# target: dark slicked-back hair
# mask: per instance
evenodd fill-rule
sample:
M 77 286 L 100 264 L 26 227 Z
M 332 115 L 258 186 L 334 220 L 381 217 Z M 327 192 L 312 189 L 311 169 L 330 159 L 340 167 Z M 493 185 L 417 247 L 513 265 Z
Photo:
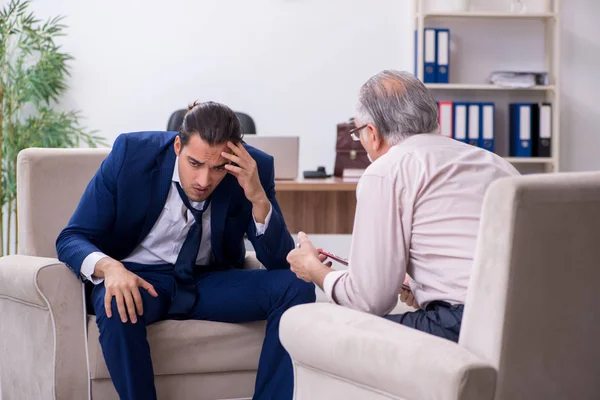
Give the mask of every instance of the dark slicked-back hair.
M 219 145 L 230 141 L 236 144 L 240 142 L 243 136 L 240 122 L 234 111 L 222 104 L 214 102 L 205 102 L 203 103 L 195 102 L 188 109 L 178 134 L 184 147 L 187 144 L 191 136 L 195 134 L 199 135 L 201 139 L 211 146 Z

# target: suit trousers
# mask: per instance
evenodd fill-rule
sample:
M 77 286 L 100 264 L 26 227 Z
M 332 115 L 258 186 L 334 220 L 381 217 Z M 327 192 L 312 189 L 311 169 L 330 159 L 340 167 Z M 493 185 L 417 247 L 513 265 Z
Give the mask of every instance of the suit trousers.
M 267 321 L 265 338 L 260 358 L 255 386 L 254 399 L 293 399 L 293 372 L 291 359 L 279 341 L 279 325 L 282 314 L 288 309 L 296 305 L 316 301 L 314 284 L 301 281 L 289 270 L 250 270 L 229 269 L 197 273 L 196 278 L 197 299 L 187 319 L 235 323 L 242 323 L 261 320 Z M 124 400 L 149 400 L 156 399 L 153 370 L 149 346 L 146 337 L 146 327 L 154 322 L 169 319 L 168 311 L 175 282 L 172 265 L 147 266 L 124 262 L 125 267 L 153 285 L 159 296 L 154 298 L 145 290 L 140 288 L 144 311 L 135 324 L 121 321 L 114 297 L 112 301 L 112 317 L 108 318 L 105 311 L 104 300 L 106 290 L 103 283 L 94 287 L 90 299 L 97 317 L 101 346 L 110 375 L 120 398 Z
M 403 325 L 453 341 L 458 342 L 464 306 L 463 304 L 455 305 L 442 301 L 431 301 L 425 308 L 403 314 L 387 315 L 385 318 Z

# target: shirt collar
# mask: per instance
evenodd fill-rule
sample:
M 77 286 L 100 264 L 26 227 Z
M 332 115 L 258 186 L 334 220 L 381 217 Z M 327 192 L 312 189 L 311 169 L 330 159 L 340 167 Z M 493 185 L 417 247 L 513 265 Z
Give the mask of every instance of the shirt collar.
M 175 161 L 175 165 L 172 177 L 172 181 L 175 182 L 180 183 L 180 178 L 178 168 L 178 164 L 179 157 L 177 156 Z
M 388 151 L 372 163 L 372 164 L 384 158 L 389 154 L 395 149 L 402 148 L 406 145 L 416 140 L 421 140 L 426 137 L 437 136 L 441 136 L 438 129 L 436 129 L 431 132 L 415 134 L 409 136 L 401 139 L 400 141 L 389 148 Z
M 175 165 L 172 177 L 172 182 L 175 182 L 180 184 L 180 178 L 178 170 L 178 161 L 179 159 L 177 155 L 175 162 Z M 193 207 L 197 209 L 201 209 L 204 205 L 204 201 L 202 202 L 196 202 L 190 201 L 190 203 Z M 182 201 L 182 204 L 183 208 L 187 210 L 187 209 L 183 203 Z
M 407 142 L 411 142 L 416 138 L 417 141 L 419 137 L 422 137 L 430 135 L 439 135 L 439 128 L 437 128 L 430 132 L 426 132 L 415 134 L 410 135 L 401 139 L 399 142 L 394 145 L 389 147 L 401 146 L 400 147 Z

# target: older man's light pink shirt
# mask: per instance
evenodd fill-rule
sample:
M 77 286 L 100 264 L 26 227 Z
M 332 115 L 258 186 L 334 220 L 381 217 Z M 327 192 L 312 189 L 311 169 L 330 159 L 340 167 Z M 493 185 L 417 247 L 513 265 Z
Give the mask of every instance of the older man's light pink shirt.
M 464 303 L 474 255 L 483 198 L 489 184 L 498 178 L 520 174 L 511 164 L 491 152 L 436 134 L 419 134 L 410 137 L 392 148 L 368 167 L 359 182 L 357 189 L 357 204 L 348 271 L 329 272 L 324 283 L 324 289 L 330 300 L 338 304 L 379 315 L 385 315 L 396 305 L 400 288 L 407 272 L 410 276 L 410 287 L 421 308 L 433 300 L 443 300 L 453 304 Z

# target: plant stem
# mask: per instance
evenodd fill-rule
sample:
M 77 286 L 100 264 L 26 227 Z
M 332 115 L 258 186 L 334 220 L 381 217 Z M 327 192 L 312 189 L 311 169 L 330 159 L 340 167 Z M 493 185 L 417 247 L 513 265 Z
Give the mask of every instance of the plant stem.
M 18 235 L 19 231 L 18 206 L 18 200 L 15 196 L 15 201 L 14 206 L 15 210 L 14 215 L 15 213 L 15 254 L 19 254 L 18 249 L 19 236 Z M 16 166 L 15 169 L 16 171 Z
M 11 230 L 12 210 L 12 200 L 9 200 L 8 203 L 7 222 L 6 247 L 6 255 L 10 255 L 11 253 Z
M 16 197 L 16 193 L 13 195 L 7 192 L 8 196 L 8 211 L 7 236 L 6 253 L 7 255 L 11 254 L 12 243 L 11 238 L 11 229 L 13 213 L 12 214 L 13 203 Z M 10 131 L 11 139 L 11 143 L 15 143 L 15 127 L 18 116 L 18 112 L 19 108 L 18 105 L 12 111 L 14 115 L 11 119 Z M 15 159 L 13 160 L 9 160 L 7 167 L 10 176 L 11 168 L 12 170 L 12 175 L 16 181 L 16 155 L 14 155 Z M 12 182 L 12 179 L 8 180 Z
M 4 85 L 0 89 L 0 256 L 4 256 L 4 249 L 3 230 L 4 226 L 3 221 L 3 214 L 2 210 L 3 208 L 2 197 L 3 193 L 2 182 L 2 175 L 3 145 L 3 137 L 4 115 Z
M 0 208 L 0 221 L 2 221 L 2 229 L 0 232 L 0 240 L 2 243 L 2 251 L 0 255 L 9 254 L 10 244 L 10 211 L 11 207 L 10 200 L 9 180 L 7 178 L 6 183 L 6 192 L 4 195 L 9 209 L 9 213 L 7 219 L 7 242 L 4 241 L 4 203 Z M 10 92 L 7 98 L 5 121 L 6 120 L 8 124 L 8 130 L 14 134 L 13 111 L 12 103 L 13 99 L 10 96 Z M 3 145 L 4 131 L 0 137 L 0 199 L 2 199 L 2 190 L 4 177 L 3 172 L 3 160 L 5 156 L 2 149 Z M 10 163 L 6 166 L 10 169 Z
M 19 224 L 18 215 L 18 199 L 17 194 L 15 191 L 13 200 L 14 204 L 14 213 L 15 241 L 14 254 L 19 254 L 18 251 L 18 222 Z M 13 162 L 12 160 L 13 165 L 12 168 L 15 173 L 15 182 L 17 178 L 17 157 L 14 157 Z

